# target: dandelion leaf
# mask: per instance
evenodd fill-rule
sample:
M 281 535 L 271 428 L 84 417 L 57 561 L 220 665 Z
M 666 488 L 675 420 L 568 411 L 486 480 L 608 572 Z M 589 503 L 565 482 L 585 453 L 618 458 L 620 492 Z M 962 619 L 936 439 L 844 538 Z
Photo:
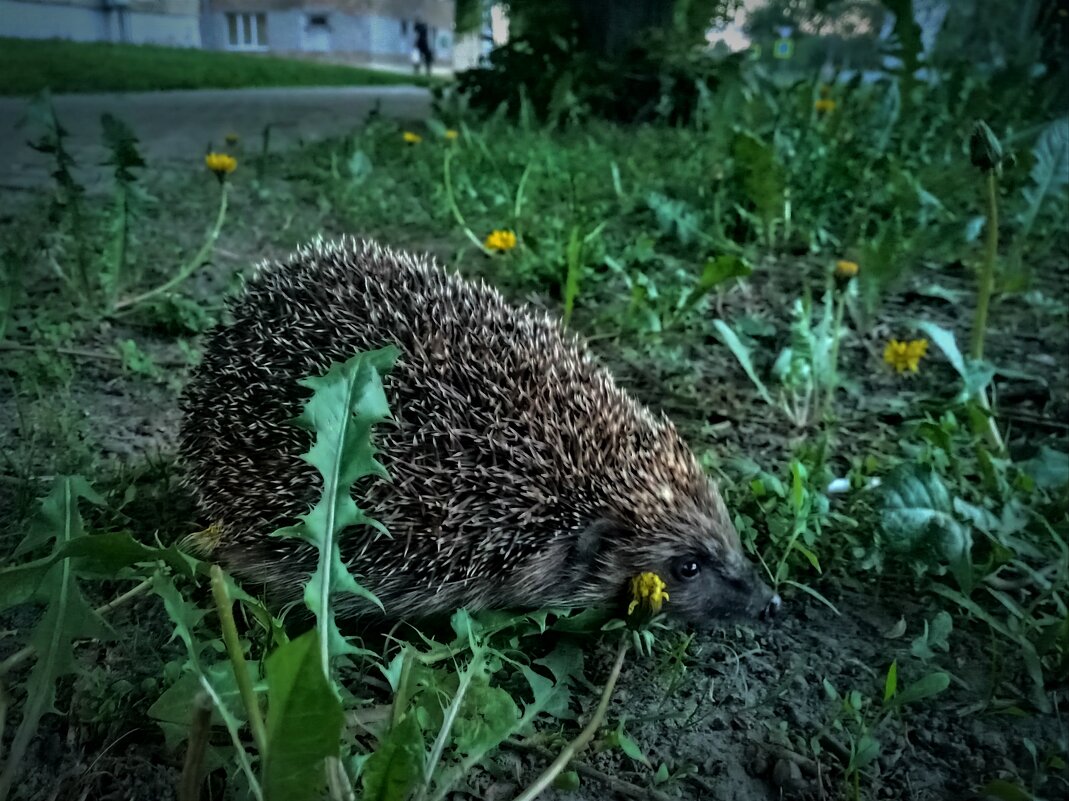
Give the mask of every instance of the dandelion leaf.
M 120 179 L 129 180 L 133 177 L 128 171 L 134 168 L 145 167 L 145 162 L 137 147 L 138 139 L 129 125 L 122 120 L 109 113 L 104 113 L 101 118 L 102 135 L 105 143 L 110 153 L 110 157 L 106 163 L 116 168 L 116 172 Z
M 1018 216 L 1020 227 L 1020 236 L 1027 236 L 1047 200 L 1056 201 L 1064 195 L 1069 184 L 1069 116 L 1052 121 L 1041 133 L 1032 152 L 1034 163 L 1030 174 L 1031 184 L 1022 190 L 1026 206 Z
M 244 721 L 241 705 L 224 699 L 232 696 L 234 687 L 232 667 L 225 660 L 205 669 L 201 658 L 208 645 L 197 637 L 196 631 L 206 613 L 194 604 L 186 600 L 178 590 L 170 576 L 158 571 L 153 577 L 153 591 L 163 600 L 165 608 L 175 627 L 172 637 L 181 639 L 186 646 L 188 658 L 186 671 L 195 678 L 198 691 L 203 691 L 211 702 L 214 712 L 220 718 L 228 733 L 233 748 L 232 753 L 240 769 L 251 786 L 256 788 L 255 795 L 260 796 L 259 785 L 242 742 L 239 731 Z
M 199 562 L 174 546 L 163 548 L 146 545 L 136 540 L 127 532 L 112 532 L 77 538 L 59 546 L 47 557 L 0 570 L 0 611 L 15 605 L 29 602 L 35 596 L 45 577 L 57 562 L 68 559 L 73 562 L 75 573 L 80 576 L 96 576 L 104 578 L 117 578 L 123 569 L 134 565 L 163 561 L 178 574 L 192 577 Z
M 424 757 L 424 743 L 422 731 L 413 713 L 402 718 L 379 742 L 378 747 L 365 763 L 362 776 L 363 788 L 362 801 L 404 801 L 422 776 Z
M 1052 448 L 1046 445 L 1041 445 L 1038 455 L 1022 463 L 1021 467 L 1033 480 L 1038 487 L 1049 490 L 1057 489 L 1069 485 L 1069 454 Z
M 8 748 L 4 770 L 0 775 L 0 797 L 6 798 L 12 788 L 27 749 L 37 730 L 38 723 L 45 714 L 54 713 L 55 687 L 59 677 L 76 671 L 73 649 L 74 640 L 82 638 L 105 638 L 109 630 L 83 596 L 78 585 L 75 566 L 69 558 L 54 562 L 43 575 L 36 589 L 36 597 L 47 605 L 43 616 L 30 634 L 29 641 L 35 648 L 36 658 L 25 685 L 26 694 L 20 723 Z M 24 554 L 53 542 L 55 553 L 72 542 L 87 537 L 77 502 L 82 499 L 98 504 L 102 501 L 81 476 L 62 476 L 56 478 L 50 492 L 43 500 L 26 536 L 15 552 Z
M 674 235 L 682 245 L 688 245 L 700 236 L 701 226 L 701 219 L 694 207 L 682 200 L 671 198 L 659 192 L 649 192 L 646 197 L 647 207 L 653 212 L 661 233 L 665 235 Z
M 266 664 L 268 687 L 267 737 L 268 747 L 262 770 L 262 787 L 265 801 L 300 801 L 319 798 L 325 778 L 324 759 L 338 756 L 343 719 L 341 702 L 323 671 L 319 659 L 318 632 L 312 630 L 283 645 L 268 657 Z
M 454 742 L 458 752 L 465 755 L 482 754 L 494 748 L 515 731 L 520 720 L 520 713 L 516 704 L 506 690 L 489 685 L 484 677 L 479 677 L 471 684 L 463 700 L 454 727 Z
M 938 475 L 929 468 L 912 465 L 901 465 L 889 474 L 883 486 L 883 533 L 888 543 L 894 550 L 913 554 L 931 565 L 948 565 L 963 586 L 970 584 L 972 535 L 970 528 L 959 521 L 953 513 L 953 501 L 945 485 Z
M 783 207 L 784 187 L 782 171 L 776 160 L 773 148 L 748 131 L 739 131 L 734 140 L 732 148 L 735 161 L 742 177 L 743 193 L 753 204 L 759 217 L 767 228 L 781 215 Z
M 313 509 L 297 525 L 279 530 L 274 535 L 301 539 L 315 547 L 319 555 L 317 567 L 305 588 L 304 602 L 316 616 L 329 653 L 333 655 L 357 652 L 341 634 L 335 621 L 333 598 L 340 593 L 352 593 L 381 606 L 377 598 L 357 582 L 341 559 L 339 537 L 345 529 L 355 526 L 369 526 L 385 534 L 381 524 L 364 513 L 351 498 L 352 485 L 362 478 L 370 476 L 388 477 L 386 470 L 375 457 L 376 449 L 371 438 L 372 426 L 391 417 L 380 375 L 391 368 L 398 354 L 397 349 L 392 347 L 359 354 L 342 363 L 336 363 L 322 376 L 305 379 L 300 383 L 314 391 L 295 423 L 315 432 L 315 443 L 303 459 L 318 470 L 323 480 L 322 494 Z

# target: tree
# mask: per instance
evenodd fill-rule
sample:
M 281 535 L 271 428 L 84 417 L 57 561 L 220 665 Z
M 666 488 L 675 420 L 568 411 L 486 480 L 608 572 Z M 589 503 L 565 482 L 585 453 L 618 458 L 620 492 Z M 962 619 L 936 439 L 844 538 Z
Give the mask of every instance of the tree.
M 607 58 L 617 58 L 654 37 L 668 38 L 684 46 L 696 44 L 704 40 L 705 33 L 712 24 L 733 14 L 742 0 L 596 0 L 510 0 L 504 4 L 507 8 L 512 29 L 521 35 L 532 33 L 536 29 L 559 35 L 574 29 L 578 46 L 584 52 Z

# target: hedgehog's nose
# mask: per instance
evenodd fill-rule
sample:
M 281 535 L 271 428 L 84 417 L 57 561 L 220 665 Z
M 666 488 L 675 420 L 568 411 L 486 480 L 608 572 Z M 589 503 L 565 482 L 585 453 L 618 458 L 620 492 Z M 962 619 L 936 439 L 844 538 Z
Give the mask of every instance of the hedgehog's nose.
M 772 596 L 760 614 L 760 618 L 763 620 L 769 620 L 777 614 L 782 604 L 781 597 L 777 594 L 772 594 Z

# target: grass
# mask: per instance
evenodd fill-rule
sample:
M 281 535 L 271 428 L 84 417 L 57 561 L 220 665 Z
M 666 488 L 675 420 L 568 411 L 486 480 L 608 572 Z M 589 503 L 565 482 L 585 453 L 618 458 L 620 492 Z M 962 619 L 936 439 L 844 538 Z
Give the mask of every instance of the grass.
M 73 42 L 58 40 L 29 40 L 0 37 L 0 95 L 29 95 L 47 88 L 54 93 L 123 92 L 186 89 L 304 86 L 343 86 L 412 84 L 427 85 L 427 78 L 349 66 L 317 63 L 260 55 L 143 45 Z

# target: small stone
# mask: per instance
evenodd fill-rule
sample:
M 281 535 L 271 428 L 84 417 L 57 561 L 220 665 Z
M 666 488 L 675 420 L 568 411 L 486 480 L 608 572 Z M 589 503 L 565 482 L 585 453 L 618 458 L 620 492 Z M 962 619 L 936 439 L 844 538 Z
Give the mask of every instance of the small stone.
M 790 760 L 780 758 L 775 764 L 772 771 L 772 781 L 776 786 L 789 791 L 795 791 L 800 790 L 803 786 L 803 780 L 800 768 L 796 763 Z
M 757 749 L 749 762 L 749 771 L 752 776 L 757 777 L 761 777 L 766 775 L 769 769 L 769 765 L 767 755 L 759 749 Z

